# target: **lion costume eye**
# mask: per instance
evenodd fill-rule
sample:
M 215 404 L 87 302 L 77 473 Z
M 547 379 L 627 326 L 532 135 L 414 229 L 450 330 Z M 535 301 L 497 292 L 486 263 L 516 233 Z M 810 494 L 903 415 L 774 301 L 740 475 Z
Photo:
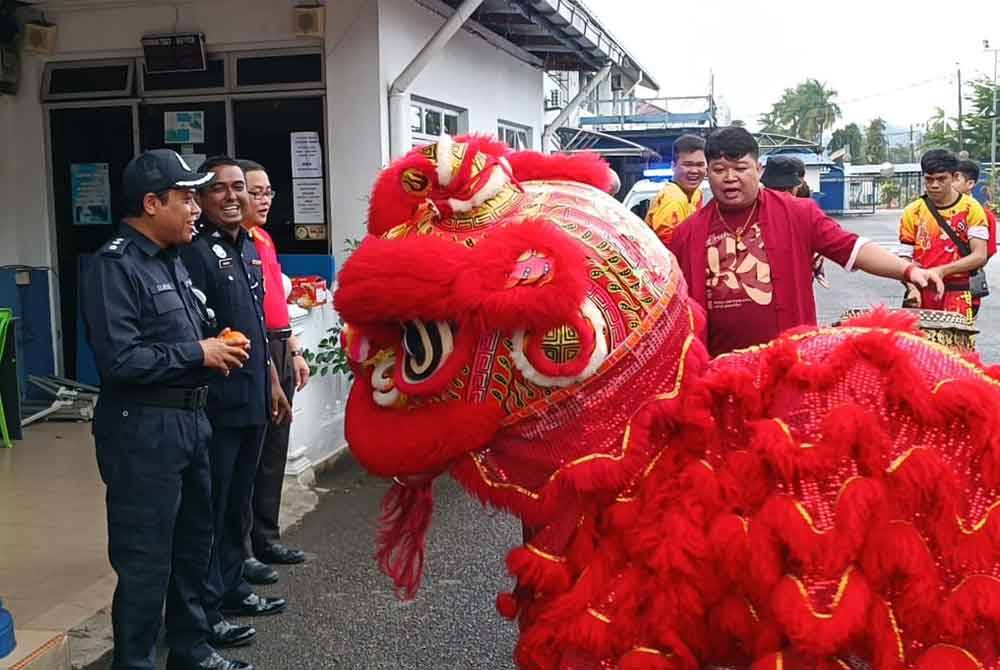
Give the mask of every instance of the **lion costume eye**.
M 454 350 L 453 329 L 448 322 L 434 322 L 426 323 L 417 319 L 403 324 L 403 332 L 402 345 L 404 356 L 401 372 L 403 380 L 409 384 L 418 384 L 427 380 L 439 370 Z

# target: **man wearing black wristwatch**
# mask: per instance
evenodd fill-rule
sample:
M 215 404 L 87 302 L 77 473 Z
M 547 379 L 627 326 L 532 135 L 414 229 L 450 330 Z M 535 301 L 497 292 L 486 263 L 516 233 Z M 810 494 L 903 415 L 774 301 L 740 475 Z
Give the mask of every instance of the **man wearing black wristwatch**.
M 291 328 L 285 290 L 282 284 L 282 272 L 273 240 L 264 229 L 275 194 L 265 168 L 254 161 L 239 161 L 245 175 L 250 204 L 243 223 L 260 257 L 265 291 L 263 305 L 268 344 L 281 389 L 290 404 L 296 391 L 305 387 L 309 378 L 309 367 L 302 355 L 297 338 Z M 244 542 L 245 557 L 244 578 L 255 584 L 269 584 L 278 581 L 278 573 L 267 564 L 295 564 L 305 561 L 304 552 L 281 544 L 278 521 L 290 433 L 290 418 L 274 416 L 267 428 L 259 466 L 255 481 L 252 504 L 247 511 L 247 531 Z
M 205 412 L 208 382 L 243 367 L 249 356 L 243 348 L 201 336 L 212 317 L 179 257 L 178 248 L 190 244 L 200 210 L 194 190 L 211 182 L 214 174 L 194 173 L 173 150 L 157 150 L 144 153 L 129 163 L 123 174 L 123 194 L 128 212 L 118 235 L 99 250 L 80 286 L 85 329 L 102 382 L 93 424 L 98 466 L 107 491 L 109 559 L 119 578 L 111 610 L 115 643 L 112 670 L 154 670 L 155 648 L 165 601 L 169 669 L 252 670 L 252 665 L 223 658 L 210 643 L 214 636 L 202 605 L 203 585 L 208 572 L 213 541 L 211 479 L 208 441 L 212 430 Z

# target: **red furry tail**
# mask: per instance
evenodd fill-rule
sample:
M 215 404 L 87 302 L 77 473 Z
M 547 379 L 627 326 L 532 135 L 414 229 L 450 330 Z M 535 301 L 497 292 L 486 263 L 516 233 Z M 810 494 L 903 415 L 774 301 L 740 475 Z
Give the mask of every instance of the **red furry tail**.
M 382 572 L 393 579 L 399 595 L 404 600 L 414 599 L 421 582 L 424 562 L 425 538 L 431 520 L 433 509 L 432 481 L 415 486 L 406 486 L 396 482 L 382 501 L 377 542 L 376 558 Z

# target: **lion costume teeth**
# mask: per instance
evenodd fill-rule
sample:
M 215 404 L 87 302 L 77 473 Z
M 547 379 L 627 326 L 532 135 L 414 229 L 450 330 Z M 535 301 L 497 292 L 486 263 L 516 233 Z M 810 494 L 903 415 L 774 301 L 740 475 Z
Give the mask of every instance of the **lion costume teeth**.
M 835 328 L 794 331 L 766 346 L 710 360 L 701 341 L 704 322 L 669 254 L 643 223 L 607 194 L 615 179 L 594 155 L 554 156 L 512 151 L 490 138 L 467 135 L 416 149 L 382 172 L 373 190 L 368 237 L 341 270 L 335 302 L 347 326 L 344 344 L 357 372 L 347 411 L 347 440 L 362 466 L 396 480 L 384 502 L 377 560 L 406 598 L 418 592 L 435 477 L 447 471 L 477 498 L 522 519 L 526 542 L 509 553 L 506 564 L 517 585 L 497 598 L 497 609 L 521 629 L 515 660 L 520 670 L 814 670 L 945 670 L 1000 669 L 1000 374 L 925 339 L 910 320 L 880 311 Z

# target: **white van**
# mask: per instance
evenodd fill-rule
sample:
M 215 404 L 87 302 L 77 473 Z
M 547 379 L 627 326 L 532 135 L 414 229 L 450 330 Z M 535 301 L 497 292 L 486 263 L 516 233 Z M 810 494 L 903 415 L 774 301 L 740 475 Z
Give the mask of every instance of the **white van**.
M 672 175 L 672 169 L 655 170 L 656 174 L 652 178 L 648 176 L 654 171 L 646 170 L 647 177 L 635 183 L 623 200 L 623 204 L 640 218 L 645 219 L 650 203 L 659 193 Z M 703 198 L 703 203 L 709 202 L 713 197 L 706 178 L 700 186 Z

